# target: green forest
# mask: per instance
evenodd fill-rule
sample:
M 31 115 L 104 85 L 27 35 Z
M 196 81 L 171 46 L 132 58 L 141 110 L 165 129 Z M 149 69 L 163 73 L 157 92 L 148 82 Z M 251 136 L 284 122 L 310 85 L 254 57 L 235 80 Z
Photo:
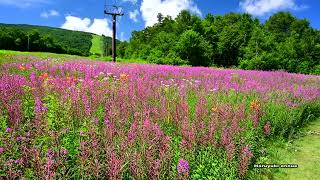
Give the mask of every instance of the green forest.
M 158 23 L 153 26 L 140 31 L 134 31 L 129 42 L 122 42 L 118 47 L 118 55 L 124 58 L 138 58 L 145 59 L 152 63 L 177 65 L 208 66 L 227 67 L 247 69 L 268 70 L 280 70 L 297 73 L 314 74 L 320 74 L 320 31 L 312 28 L 308 20 L 304 19 L 298 19 L 288 12 L 280 12 L 273 15 L 264 23 L 248 14 L 232 13 L 221 15 L 216 15 L 208 14 L 203 19 L 186 11 L 182 11 L 174 20 L 169 16 L 165 17 L 161 14 L 158 14 Z
M 23 51 L 33 51 L 48 52 L 69 54 L 87 56 L 97 53 L 90 52 L 92 45 L 92 40 L 94 35 L 89 33 L 76 31 L 72 31 L 63 29 L 47 27 L 43 26 L 23 25 L 6 24 L 0 24 L 0 49 L 14 50 Z M 103 36 L 100 40 L 109 43 L 111 42 L 111 38 Z M 97 55 L 102 55 L 101 46 L 100 49 L 101 53 Z M 28 35 L 29 37 L 29 48 L 28 45 Z

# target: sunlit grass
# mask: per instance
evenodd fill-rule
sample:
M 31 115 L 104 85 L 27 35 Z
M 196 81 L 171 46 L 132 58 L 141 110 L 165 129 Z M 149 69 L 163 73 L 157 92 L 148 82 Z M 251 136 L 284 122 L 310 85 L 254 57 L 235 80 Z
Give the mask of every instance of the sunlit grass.
M 95 54 L 102 54 L 102 37 L 97 35 L 91 35 L 93 36 L 92 41 L 92 45 L 90 51 L 90 53 Z

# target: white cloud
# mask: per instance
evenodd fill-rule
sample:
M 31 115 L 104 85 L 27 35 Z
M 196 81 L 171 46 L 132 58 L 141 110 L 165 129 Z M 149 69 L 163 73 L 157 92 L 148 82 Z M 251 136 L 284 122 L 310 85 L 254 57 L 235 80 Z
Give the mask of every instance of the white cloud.
M 133 11 L 128 12 L 130 13 L 129 14 L 130 19 L 134 21 L 135 22 L 137 22 L 138 21 L 137 16 L 139 15 L 139 11 L 137 9 Z
M 55 10 L 51 10 L 47 12 L 47 11 L 42 12 L 40 15 L 41 17 L 46 18 L 59 16 L 61 14 L 57 11 Z
M 99 35 L 112 36 L 112 30 L 109 26 L 109 21 L 106 19 L 94 19 L 93 23 L 91 25 L 88 29 L 88 32 L 94 33 Z
M 0 4 L 2 5 L 15 6 L 21 8 L 27 8 L 33 6 L 37 6 L 45 4 L 48 4 L 52 1 L 50 0 L 0 0 Z
M 159 12 L 165 16 L 169 15 L 173 18 L 174 18 L 183 10 L 187 9 L 196 14 L 201 15 L 201 11 L 198 8 L 193 2 L 192 0 L 142 0 L 142 4 L 141 5 L 140 10 L 142 14 L 142 18 L 143 18 L 145 22 L 145 26 L 151 26 L 157 23 L 157 16 Z
M 120 39 L 121 41 L 125 41 L 124 36 L 124 32 L 121 32 L 120 35 Z
M 298 6 L 295 1 L 296 0 L 241 0 L 239 4 L 242 10 L 253 15 L 258 16 L 262 16 L 271 12 L 282 10 L 289 10 L 289 9 L 293 10 L 297 10 L 306 8 L 306 6 Z
M 109 21 L 106 19 L 94 19 L 92 24 L 91 22 L 92 21 L 88 18 L 81 19 L 81 18 L 69 15 L 67 17 L 66 15 L 66 19 L 65 23 L 61 26 L 61 28 L 71 30 L 88 32 L 100 35 L 111 36 L 112 36 L 112 30 L 109 26 L 110 21 Z

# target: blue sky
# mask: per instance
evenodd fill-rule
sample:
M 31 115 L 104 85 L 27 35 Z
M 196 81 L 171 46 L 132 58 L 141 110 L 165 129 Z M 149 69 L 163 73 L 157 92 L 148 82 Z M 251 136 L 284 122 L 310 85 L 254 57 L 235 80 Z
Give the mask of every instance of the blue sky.
M 107 0 L 108 4 L 112 4 L 116 1 L 117 4 L 123 6 L 125 14 L 123 17 L 118 18 L 117 33 L 117 38 L 124 40 L 129 40 L 132 30 L 140 30 L 147 26 L 153 25 L 156 21 L 156 16 L 159 12 L 165 15 L 176 17 L 182 9 L 188 9 L 192 12 L 202 17 L 209 13 L 220 15 L 231 12 L 247 12 L 258 18 L 263 22 L 271 15 L 276 12 L 284 10 L 292 12 L 296 16 L 300 18 L 306 18 L 310 20 L 311 24 L 314 28 L 320 29 L 320 1 L 318 0 L 223 0 L 155 0 Z M 77 1 L 71 0 L 0 0 L 0 23 L 41 25 L 55 27 L 61 27 L 67 29 L 91 32 L 99 34 L 111 35 L 111 25 L 110 17 L 103 14 L 103 8 L 106 0 L 81 0 Z

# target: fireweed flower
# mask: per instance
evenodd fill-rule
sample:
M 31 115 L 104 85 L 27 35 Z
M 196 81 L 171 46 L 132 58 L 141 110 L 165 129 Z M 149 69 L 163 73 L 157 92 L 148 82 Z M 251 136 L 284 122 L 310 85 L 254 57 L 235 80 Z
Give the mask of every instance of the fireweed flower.
M 92 147 L 95 147 L 93 148 L 97 147 L 98 143 L 97 141 L 93 141 L 92 143 Z
M 50 159 L 48 159 L 46 164 L 45 166 L 46 172 L 45 179 L 53 179 L 54 175 L 55 177 L 55 172 L 53 172 L 52 167 L 54 164 L 54 160 Z
M 26 139 L 25 137 L 20 136 L 15 139 L 19 142 L 22 141 Z
M 4 148 L 0 147 L 0 153 L 1 155 L 4 151 Z
M 6 128 L 6 132 L 8 133 L 12 132 L 13 129 L 11 128 Z
M 30 137 L 30 132 L 27 132 L 25 136 L 28 137 Z
M 250 149 L 249 145 L 247 145 L 241 150 L 240 159 L 240 165 L 239 169 L 240 173 L 239 171 L 241 177 L 244 177 L 247 171 L 248 167 L 250 163 L 250 161 L 253 156 L 253 154 Z
M 35 113 L 38 114 L 43 112 L 44 110 L 44 108 L 40 98 L 38 97 L 36 97 L 35 100 Z
M 177 166 L 178 173 L 181 174 L 187 172 L 189 170 L 189 166 L 188 161 L 184 160 L 185 159 L 180 159 Z
M 146 119 L 143 123 L 143 136 L 146 137 L 148 136 L 150 129 L 152 125 L 150 120 L 148 119 Z
M 46 156 L 48 159 L 52 159 L 54 156 L 54 152 L 50 149 L 49 149 L 46 154 Z
M 131 125 L 130 129 L 128 133 L 128 141 L 130 142 L 134 140 L 136 136 L 138 126 L 136 121 L 134 121 Z
M 188 144 L 188 142 L 187 141 L 183 139 L 180 144 L 180 146 L 182 149 L 187 148 Z
M 13 162 L 16 164 L 21 164 L 22 162 L 22 160 L 20 159 L 18 159 Z
M 84 132 L 82 131 L 80 131 L 80 135 L 84 135 Z
M 109 127 L 110 125 L 110 120 L 107 118 L 105 118 L 104 123 L 105 126 Z
M 253 154 L 251 151 L 249 146 L 248 145 L 244 147 L 242 151 L 242 154 L 250 158 L 254 155 Z
M 269 135 L 270 134 L 271 126 L 270 122 L 268 122 L 264 125 L 263 130 L 263 131 L 265 135 Z
M 11 167 L 13 165 L 14 161 L 14 160 L 11 159 L 9 160 L 5 163 L 5 166 L 7 166 Z
M 30 78 L 31 82 L 35 82 L 36 80 L 36 74 L 37 73 L 33 72 L 30 74 Z
M 60 152 L 61 157 L 67 157 L 68 153 L 68 150 L 64 149 L 61 149 Z

